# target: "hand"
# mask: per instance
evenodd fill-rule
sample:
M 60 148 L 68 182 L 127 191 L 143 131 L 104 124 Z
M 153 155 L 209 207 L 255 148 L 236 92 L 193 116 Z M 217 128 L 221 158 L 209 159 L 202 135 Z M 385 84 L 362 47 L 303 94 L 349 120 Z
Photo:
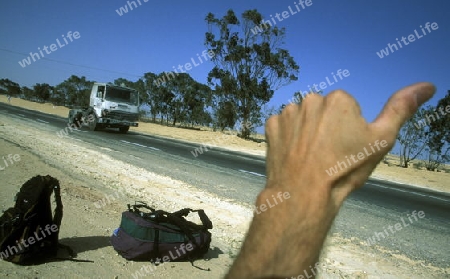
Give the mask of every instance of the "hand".
M 303 274 L 304 270 L 310 270 L 318 261 L 322 245 L 332 223 L 346 197 L 354 190 L 362 186 L 376 166 L 395 144 L 396 137 L 402 125 L 416 112 L 418 107 L 434 95 L 435 87 L 428 83 L 419 83 L 404 88 L 396 93 L 390 98 L 380 114 L 373 123 L 367 123 L 361 115 L 360 107 L 352 96 L 343 91 L 333 91 L 326 97 L 316 94 L 308 95 L 300 105 L 289 104 L 280 115 L 273 116 L 266 122 L 266 137 L 268 145 L 267 158 L 267 185 L 258 197 L 256 203 L 257 208 L 274 200 L 279 192 L 290 194 L 286 200 L 277 199 L 277 205 L 255 215 L 240 253 L 228 274 L 228 278 L 284 278 Z M 330 175 L 330 168 L 337 170 Z

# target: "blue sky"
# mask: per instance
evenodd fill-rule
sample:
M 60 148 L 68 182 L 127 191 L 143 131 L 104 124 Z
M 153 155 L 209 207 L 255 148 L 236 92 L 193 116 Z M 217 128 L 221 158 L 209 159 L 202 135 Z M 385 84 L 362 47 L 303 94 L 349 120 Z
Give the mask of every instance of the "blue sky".
M 267 19 L 291 8 L 295 10 L 295 0 L 260 1 L 250 0 L 208 1 L 204 0 L 182 1 L 141 1 L 139 6 L 119 16 L 116 10 L 128 4 L 125 0 L 102 1 L 28 1 L 16 0 L 3 3 L 0 15 L 0 78 L 8 78 L 22 85 L 31 86 L 37 83 L 58 84 L 73 74 L 101 82 L 108 82 L 120 77 L 135 80 L 146 72 L 171 71 L 173 66 L 186 63 L 204 50 L 204 35 L 208 28 L 204 20 L 207 13 L 211 12 L 220 18 L 230 8 L 239 14 L 248 9 L 256 9 Z M 287 34 L 284 45 L 300 66 L 299 80 L 278 90 L 269 104 L 277 107 L 290 99 L 295 91 L 305 91 L 315 83 L 324 82 L 340 69 L 349 71 L 351 75 L 324 89 L 325 94 L 335 89 L 345 89 L 359 101 L 365 118 L 370 121 L 374 119 L 392 92 L 408 84 L 420 81 L 431 81 L 437 86 L 438 92 L 430 103 L 435 104 L 450 88 L 450 20 L 448 16 L 450 1 L 425 1 L 421 0 L 401 1 L 384 0 L 374 1 L 326 1 L 312 0 L 312 5 L 281 21 L 277 21 L 277 26 L 286 28 Z M 55 43 L 58 38 L 64 45 L 62 35 L 67 36 L 68 31 L 79 32 L 80 37 L 48 54 L 45 58 L 65 62 L 61 63 L 40 59 L 23 68 L 18 63 L 30 53 Z M 381 59 L 376 53 L 387 47 L 387 43 L 396 44 L 396 38 L 407 37 L 416 30 L 422 35 L 420 25 L 424 26 L 428 22 L 438 24 L 438 28 L 417 39 Z M 206 83 L 207 74 L 213 66 L 211 62 L 205 62 L 187 72 L 196 80 Z

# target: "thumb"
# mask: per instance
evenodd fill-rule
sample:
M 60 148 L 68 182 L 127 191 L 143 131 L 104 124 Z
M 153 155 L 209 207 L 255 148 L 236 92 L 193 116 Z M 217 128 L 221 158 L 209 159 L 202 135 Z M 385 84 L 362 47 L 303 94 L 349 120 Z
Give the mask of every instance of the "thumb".
M 387 136 L 386 139 L 391 139 L 392 143 L 394 141 L 397 134 L 405 122 L 414 115 L 419 107 L 433 96 L 436 89 L 431 83 L 421 82 L 403 88 L 395 93 L 387 102 L 379 115 L 371 125 Z

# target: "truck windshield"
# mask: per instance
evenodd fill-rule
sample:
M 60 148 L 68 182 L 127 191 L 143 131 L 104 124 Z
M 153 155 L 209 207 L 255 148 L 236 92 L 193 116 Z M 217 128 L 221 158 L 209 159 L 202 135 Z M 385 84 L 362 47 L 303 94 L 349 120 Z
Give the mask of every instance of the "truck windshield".
M 126 103 L 132 105 L 138 105 L 138 92 L 121 89 L 112 87 L 107 87 L 105 98 L 106 100 L 121 103 Z

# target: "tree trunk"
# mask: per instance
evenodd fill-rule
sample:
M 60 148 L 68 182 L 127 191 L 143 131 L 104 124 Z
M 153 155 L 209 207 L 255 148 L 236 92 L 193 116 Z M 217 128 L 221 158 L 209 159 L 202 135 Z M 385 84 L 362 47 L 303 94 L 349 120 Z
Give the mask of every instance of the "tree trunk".
M 251 132 L 249 127 L 250 127 L 248 119 L 249 119 L 249 113 L 247 112 L 245 112 L 243 116 L 243 121 L 241 125 L 241 137 L 244 139 L 249 139 L 250 137 L 250 132 Z

